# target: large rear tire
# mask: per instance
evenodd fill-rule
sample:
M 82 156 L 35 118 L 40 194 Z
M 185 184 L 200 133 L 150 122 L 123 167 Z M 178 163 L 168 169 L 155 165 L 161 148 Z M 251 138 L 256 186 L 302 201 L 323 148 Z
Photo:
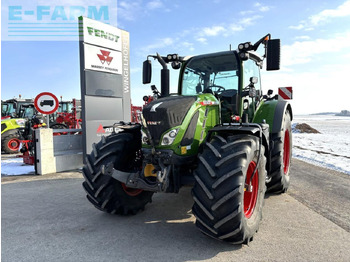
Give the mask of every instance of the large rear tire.
M 259 153 L 259 138 L 249 135 L 234 135 L 226 138 L 219 136 L 215 136 L 211 141 L 206 143 L 203 152 L 199 157 L 199 163 L 197 168 L 194 173 L 196 182 L 192 192 L 194 203 L 192 210 L 196 218 L 196 226 L 205 234 L 217 239 L 236 244 L 247 243 L 252 240 L 253 236 L 258 230 L 262 215 L 264 196 L 266 188 L 265 184 L 266 170 L 266 159 L 264 155 L 264 146 L 262 145 Z M 258 166 L 257 170 L 252 180 L 252 188 L 245 186 L 248 184 L 256 166 Z
M 287 191 L 290 183 L 290 178 L 289 174 L 292 155 L 292 138 L 291 119 L 291 115 L 287 110 L 283 119 L 282 128 L 279 133 L 273 133 L 271 137 L 273 141 L 273 146 L 271 154 L 271 172 L 269 181 L 267 183 L 267 192 L 279 193 L 283 193 Z
M 108 164 L 112 163 L 116 169 L 123 171 L 135 171 L 140 169 L 142 165 L 140 155 L 141 141 L 141 137 L 137 138 L 132 133 L 117 133 L 104 138 L 97 144 L 93 144 L 93 149 L 91 154 L 86 157 L 86 164 L 83 169 L 83 173 L 85 180 L 83 186 L 87 194 L 88 200 L 98 209 L 107 213 L 127 215 L 128 214 L 136 214 L 139 210 L 143 210 L 146 204 L 151 201 L 153 192 L 145 191 L 138 189 L 127 188 L 124 184 L 116 180 L 109 175 L 104 173 Z

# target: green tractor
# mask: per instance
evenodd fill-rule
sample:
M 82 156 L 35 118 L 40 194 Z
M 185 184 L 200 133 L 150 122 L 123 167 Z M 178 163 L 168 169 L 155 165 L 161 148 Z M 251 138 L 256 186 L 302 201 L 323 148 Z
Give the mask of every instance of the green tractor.
M 158 54 L 148 56 L 143 65 L 143 84 L 151 83 L 151 58 L 156 59 L 162 65 L 161 76 L 161 93 L 153 85 L 154 97 L 158 98 L 144 107 L 142 114 L 142 125 L 122 122 L 113 125 L 114 133 L 102 139 L 99 143 L 92 145 L 93 150 L 87 157 L 83 172 L 85 179 L 83 185 L 89 201 L 98 209 L 108 213 L 125 215 L 134 214 L 143 209 L 151 199 L 154 192 L 170 192 L 177 193 L 182 186 L 192 186 L 193 206 L 192 211 L 196 219 L 196 226 L 205 234 L 216 239 L 236 244 L 249 243 L 258 230 L 261 219 L 265 192 L 283 193 L 288 189 L 292 144 L 292 135 L 291 131 L 292 111 L 290 103 L 272 95 L 272 90 L 263 96 L 260 84 L 260 70 L 266 57 L 266 70 L 278 70 L 280 62 L 280 39 L 270 39 L 270 33 L 253 45 L 249 42 L 240 44 L 236 51 L 227 51 L 189 57 L 181 57 L 175 54 L 163 57 Z M 174 69 L 180 69 L 178 90 L 178 94 L 169 94 L 169 62 Z M 258 55 L 257 50 L 260 45 L 264 45 L 264 56 Z
M 19 105 L 16 115 L 19 118 L 8 118 L 1 120 L 1 151 L 8 154 L 12 154 L 19 153 L 20 148 L 21 140 L 25 140 L 28 138 L 23 137 L 23 133 L 26 128 L 33 117 L 37 112 L 35 108 L 33 103 L 26 104 L 22 103 L 17 103 L 17 107 Z

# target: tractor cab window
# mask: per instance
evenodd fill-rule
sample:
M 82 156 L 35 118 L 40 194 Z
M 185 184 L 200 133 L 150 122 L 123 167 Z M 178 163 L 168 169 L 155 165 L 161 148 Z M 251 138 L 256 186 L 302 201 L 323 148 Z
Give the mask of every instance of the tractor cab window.
M 69 103 L 65 102 L 63 102 L 59 104 L 59 107 L 57 111 L 61 113 L 70 113 L 72 111 L 73 105 L 72 103 L 68 102 Z
M 184 70 L 182 81 L 182 89 L 180 93 L 183 95 L 194 95 L 204 93 L 233 93 L 238 90 L 238 68 L 236 56 L 232 52 L 230 53 L 198 56 L 191 59 Z
M 9 103 L 7 108 L 6 115 L 12 115 L 12 113 L 14 113 L 16 111 L 13 105 L 15 105 L 13 103 Z
M 259 67 L 256 63 L 256 62 L 250 59 L 249 59 L 243 63 L 243 88 L 245 89 L 249 89 L 250 80 L 252 77 L 256 77 L 258 81 L 254 85 L 254 86 L 257 91 L 261 89 L 260 82 L 260 71 Z M 258 100 L 254 97 L 249 97 L 248 95 L 244 97 L 243 98 L 243 108 L 244 112 L 248 114 L 249 121 L 253 118 L 254 114 L 257 104 Z
M 33 117 L 35 113 L 35 111 L 34 107 L 25 107 L 23 113 L 22 118 L 27 118 L 29 119 Z
M 7 111 L 8 107 L 8 104 L 2 104 L 2 112 L 1 110 L 2 116 L 6 116 Z
M 244 87 L 247 87 L 250 83 L 250 78 L 253 77 L 257 77 L 259 82 L 254 85 L 256 90 L 260 90 L 260 72 L 259 68 L 256 64 L 256 62 L 250 59 L 246 60 L 243 65 L 244 67 L 243 72 L 244 70 Z

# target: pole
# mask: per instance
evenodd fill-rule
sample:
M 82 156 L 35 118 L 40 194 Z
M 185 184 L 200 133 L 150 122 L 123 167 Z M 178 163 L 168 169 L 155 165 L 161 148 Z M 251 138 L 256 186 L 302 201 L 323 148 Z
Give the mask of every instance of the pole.
M 47 128 L 50 128 L 49 123 L 49 116 L 51 115 L 46 115 L 47 121 Z

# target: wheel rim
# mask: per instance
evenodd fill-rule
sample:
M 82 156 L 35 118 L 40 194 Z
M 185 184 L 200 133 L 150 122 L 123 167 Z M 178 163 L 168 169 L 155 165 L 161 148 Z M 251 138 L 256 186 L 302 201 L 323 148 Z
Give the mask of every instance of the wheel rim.
M 19 139 L 14 138 L 10 140 L 9 139 L 7 146 L 8 144 L 8 148 L 13 151 L 18 151 L 19 147 L 20 141 Z
M 287 175 L 289 170 L 290 160 L 290 136 L 288 128 L 285 132 L 284 139 L 284 151 L 283 156 L 284 170 L 284 174 Z
M 136 196 L 140 194 L 140 192 L 141 194 L 143 190 L 141 189 L 132 188 L 128 187 L 123 183 L 121 183 L 123 189 L 126 194 L 130 196 Z
M 246 188 L 245 187 L 244 198 L 244 213 L 246 218 L 250 218 L 254 212 L 257 200 L 258 191 L 259 187 L 259 176 L 258 169 L 255 174 L 251 183 L 252 188 L 251 192 Z M 249 185 L 250 181 L 250 180 L 257 165 L 254 161 L 251 161 L 248 167 L 245 185 Z

